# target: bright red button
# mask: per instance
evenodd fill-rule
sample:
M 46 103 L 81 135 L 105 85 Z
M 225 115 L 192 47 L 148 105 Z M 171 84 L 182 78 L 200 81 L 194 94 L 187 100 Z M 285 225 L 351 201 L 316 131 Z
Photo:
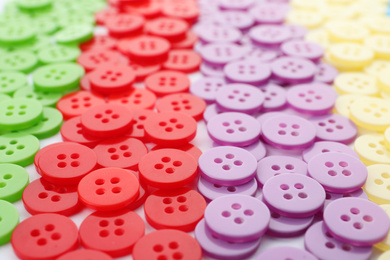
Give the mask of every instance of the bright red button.
M 198 41 L 198 36 L 192 31 L 187 31 L 185 39 L 182 40 L 178 42 L 173 43 L 172 46 L 173 49 L 192 49 L 197 41 Z
M 118 137 L 116 138 L 106 139 L 98 144 L 94 149 L 97 156 L 97 161 L 99 166 L 104 167 L 114 167 L 134 170 L 138 170 L 138 164 L 142 157 L 148 153 L 148 150 L 144 144 L 140 141 L 138 139 L 125 137 Z
M 196 135 L 197 127 L 196 121 L 191 117 L 185 114 L 178 112 L 162 112 L 150 116 L 146 121 L 144 125 L 144 129 L 148 140 L 156 144 L 167 147 L 171 147 L 180 146 L 188 143 L 193 140 Z
M 73 251 L 61 256 L 61 257 L 55 260 L 93 260 L 114 260 L 110 256 L 100 251 L 95 250 L 91 250 L 79 249 L 80 250 Z
M 182 20 L 169 18 L 158 18 L 153 20 L 146 23 L 145 27 L 145 31 L 149 34 L 155 36 L 164 38 L 171 42 L 176 42 L 185 39 L 187 30 L 188 30 L 188 24 Z
M 53 146 L 47 149 L 39 158 L 38 164 L 43 178 L 52 183 L 62 185 L 68 185 L 77 184 L 81 179 L 95 168 L 97 163 L 97 158 L 95 153 L 89 148 L 80 144 L 68 142 L 64 142 L 57 146 Z
M 160 99 L 156 106 L 157 110 L 160 112 L 181 112 L 187 114 L 193 118 L 198 121 L 203 118 L 203 113 L 206 108 L 206 102 L 202 99 L 198 97 L 191 94 L 183 93 L 175 94 L 165 96 Z
M 59 146 L 61 146 L 61 143 L 53 143 L 41 148 L 35 155 L 34 160 L 34 165 L 36 170 L 38 174 L 41 174 L 39 166 L 39 159 L 44 152 L 45 152 L 52 147 Z
M 90 148 L 94 148 L 101 139 L 96 137 L 89 136 L 83 133 L 83 131 L 81 123 L 81 117 L 74 117 L 64 122 L 62 126 L 60 131 L 63 141 L 79 143 L 79 144 L 84 145 Z M 38 152 L 42 151 L 42 149 Z
M 31 214 L 34 215 L 42 213 L 55 213 L 67 216 L 70 216 L 78 212 L 83 207 L 78 198 L 77 189 L 77 185 L 71 186 L 63 186 L 52 184 L 41 178 L 30 183 L 25 189 L 23 193 L 23 201 L 25 209 Z
M 83 52 L 77 59 L 77 63 L 81 65 L 86 71 L 87 72 L 89 72 L 97 68 L 97 67 L 107 63 L 112 64 L 118 65 L 119 64 L 126 64 L 126 62 L 128 62 L 126 58 L 122 56 L 119 52 L 112 50 L 105 49 L 101 48 L 96 48 Z
M 198 260 L 202 259 L 202 251 L 200 246 L 196 240 L 192 237 L 186 233 L 181 231 L 175 230 L 159 230 L 150 233 L 146 235 L 139 240 L 134 247 L 133 252 L 133 260 L 158 259 L 175 259 Z
M 135 210 L 144 204 L 144 203 L 146 199 L 149 195 L 148 188 L 147 186 L 141 183 L 140 182 L 140 187 L 139 194 L 138 198 L 127 206 L 126 208 L 131 210 Z
M 79 46 L 82 51 L 84 51 L 97 48 L 97 49 L 101 48 L 102 49 L 116 49 L 117 41 L 114 39 L 108 36 L 104 35 L 95 35 L 92 39 L 88 41 L 83 43 Z
M 142 219 L 134 212 L 133 212 L 126 209 L 112 212 L 96 212 L 90 215 L 81 223 L 80 230 L 80 240 L 84 248 L 99 250 L 108 254 L 113 257 L 119 257 L 127 255 L 131 253 L 134 245 L 145 233 L 145 225 Z
M 125 12 L 128 13 L 132 13 L 136 14 L 141 15 L 147 19 L 152 19 L 158 17 L 161 13 L 161 8 L 159 3 L 151 1 L 149 1 L 145 3 L 140 4 L 142 5 L 130 6 L 126 6 L 125 8 Z
M 188 1 L 187 2 L 183 1 L 184 2 L 180 2 L 167 4 L 162 7 L 162 11 L 163 15 L 184 20 L 190 24 L 196 21 L 199 16 L 199 9 L 196 5 L 196 2 L 192 2 Z
M 139 181 L 132 171 L 118 168 L 103 168 L 92 172 L 83 178 L 80 182 L 78 188 L 78 193 L 81 201 L 87 206 L 93 209 L 103 211 L 117 210 L 123 208 L 136 200 L 139 194 Z
M 141 109 L 143 110 L 139 109 L 137 110 L 133 110 L 133 128 L 131 132 L 132 133 L 127 134 L 127 136 L 136 138 L 144 142 L 148 141 L 145 135 L 144 126 L 144 124 L 149 117 L 154 114 L 156 114 L 157 113 L 151 110 Z
M 67 252 L 77 249 L 78 243 L 78 232 L 77 227 L 72 220 L 67 217 L 58 214 L 48 213 L 43 214 L 39 214 L 26 219 L 17 226 L 12 233 L 11 242 L 15 253 L 20 259 L 27 260 L 52 260 Z
M 146 88 L 153 92 L 158 96 L 162 96 L 170 94 L 178 93 L 183 92 L 188 92 L 190 86 L 190 82 L 189 77 L 185 74 L 180 72 L 174 71 L 161 71 L 153 74 L 149 76 L 145 79 L 145 84 Z
M 82 114 L 81 119 L 81 123 L 83 127 L 85 134 L 97 137 L 103 137 L 107 138 L 124 134 L 130 131 L 132 127 L 132 112 L 124 106 L 115 104 L 106 104 L 104 105 L 96 106 L 87 111 Z
M 187 188 L 182 188 L 175 190 L 159 190 L 150 195 L 146 200 L 144 207 L 145 215 L 146 219 L 150 225 L 157 229 L 178 229 L 187 232 L 193 231 L 199 220 L 202 219 L 206 206 L 206 202 L 202 195 L 195 191 Z
M 126 92 L 115 94 L 109 95 L 107 98 L 108 103 L 113 104 L 118 104 L 123 105 L 132 110 L 135 109 L 153 109 L 155 105 L 156 101 L 156 95 L 152 92 L 148 90 L 141 88 L 132 88 L 132 89 Z
M 189 73 L 197 71 L 202 61 L 202 59 L 199 54 L 191 50 L 171 50 L 169 53 L 168 59 L 167 61 L 163 63 L 163 69 L 180 71 L 185 73 Z
M 180 150 L 186 152 L 192 156 L 198 163 L 199 158 L 202 153 L 202 152 L 199 148 L 192 144 L 189 143 L 184 145 L 175 147 L 175 149 Z M 150 150 L 153 151 L 163 149 L 164 149 L 164 147 L 157 145 Z
M 106 22 L 109 18 L 117 16 L 119 14 L 118 10 L 117 10 L 113 8 L 108 8 L 99 11 L 95 13 L 95 19 L 97 24 L 101 25 L 105 25 Z
M 106 27 L 108 30 L 110 36 L 120 38 L 125 37 L 129 37 L 137 35 L 141 33 L 142 33 L 143 28 L 145 21 L 143 17 L 141 16 L 134 15 L 128 14 L 117 14 L 119 15 L 112 16 L 107 19 L 105 23 Z
M 144 65 L 133 63 L 132 62 L 129 66 L 134 70 L 136 77 L 135 81 L 137 82 L 141 82 L 144 81 L 145 78 L 151 74 L 152 74 L 160 70 L 161 69 L 161 65 L 160 64 L 152 65 Z

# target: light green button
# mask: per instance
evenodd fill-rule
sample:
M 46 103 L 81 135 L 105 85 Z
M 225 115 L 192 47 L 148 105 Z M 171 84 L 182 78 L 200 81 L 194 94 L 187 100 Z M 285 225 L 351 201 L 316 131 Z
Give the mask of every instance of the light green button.
M 27 74 L 34 70 L 38 63 L 38 60 L 36 56 L 33 52 L 27 51 L 16 51 L 3 55 L 0 59 L 0 71 L 17 71 L 22 72 Z
M 55 39 L 57 43 L 62 44 L 78 44 L 86 41 L 92 38 L 93 36 L 93 27 L 89 25 L 85 25 L 83 24 L 81 25 L 71 25 L 61 30 L 57 33 L 55 35 Z
M 29 11 L 46 8 L 50 7 L 52 4 L 52 0 L 16 0 L 16 3 L 20 9 L 24 10 Z
M 70 47 L 59 45 L 53 45 L 55 46 L 46 47 L 39 51 L 38 56 L 39 62 L 43 64 L 58 63 L 68 62 L 75 61 L 80 54 L 81 52 L 78 48 Z
M 19 200 L 22 196 L 24 189 L 28 185 L 29 181 L 29 176 L 27 171 L 22 167 L 18 165 L 14 164 L 0 164 L 0 200 L 5 200 L 9 202 L 13 202 Z
M 0 93 L 11 95 L 17 90 L 27 85 L 27 78 L 25 74 L 18 72 L 0 72 Z
M 3 200 L 0 200 L 0 245 L 7 243 L 10 241 L 12 233 L 15 228 L 19 223 L 19 214 L 15 206 L 8 202 Z
M 8 95 L 2 94 L 0 94 L 0 103 L 2 101 L 9 100 L 12 98 Z
M 34 27 L 38 34 L 48 34 L 50 35 L 54 33 L 58 30 L 58 23 L 52 17 L 46 16 L 45 17 L 41 17 L 33 19 L 31 24 Z
M 41 91 L 37 90 L 30 86 L 27 86 L 16 91 L 13 96 L 15 98 L 22 98 L 33 99 L 38 101 L 43 105 L 41 106 L 46 106 L 55 107 L 58 101 L 62 96 L 62 94 L 60 93 Z
M 0 43 L 12 45 L 10 44 L 19 44 L 27 42 L 33 40 L 36 36 L 36 32 L 31 27 L 26 24 L 22 22 L 23 23 L 15 23 L 9 24 L 9 22 L 6 26 L 0 27 Z
M 82 15 L 81 13 L 69 14 L 64 13 L 60 14 L 57 20 L 58 24 L 61 28 L 65 28 L 69 26 L 78 25 L 83 25 L 92 26 L 95 24 L 95 20 L 93 16 L 91 15 L 86 14 L 84 10 L 80 9 L 82 10 Z
M 19 165 L 23 167 L 33 163 L 34 157 L 38 151 L 40 146 L 39 140 L 35 136 L 27 134 L 21 133 L 8 133 L 0 136 L 0 168 L 2 163 L 10 163 Z

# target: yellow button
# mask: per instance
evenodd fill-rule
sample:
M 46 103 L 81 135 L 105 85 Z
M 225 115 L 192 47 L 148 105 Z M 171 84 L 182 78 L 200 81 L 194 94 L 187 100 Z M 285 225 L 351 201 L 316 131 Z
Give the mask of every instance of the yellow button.
M 373 245 L 377 248 L 382 251 L 385 251 L 390 250 L 390 231 L 388 235 L 382 242 Z M 390 218 L 390 204 L 382 204 L 384 205 L 380 205 L 380 206 L 387 214 Z M 388 259 L 390 259 L 390 254 L 389 257 Z
M 373 50 L 375 54 L 375 58 L 380 59 L 389 59 L 390 57 L 390 35 L 371 35 L 364 40 L 364 44 Z
M 355 122 L 356 125 L 365 129 L 384 132 L 386 128 L 390 126 L 390 102 L 381 98 L 369 97 L 363 97 L 356 100 L 350 107 L 350 116 L 351 120 Z
M 389 127 L 385 130 L 384 135 L 385 145 L 388 150 L 390 150 L 390 127 Z
M 337 97 L 334 108 L 334 112 L 342 115 L 346 117 L 349 117 L 350 115 L 350 106 L 358 99 L 364 96 L 360 95 L 352 94 L 348 94 L 346 95 L 342 95 Z
M 373 51 L 369 48 L 363 45 L 355 43 L 339 43 L 330 46 L 328 50 L 330 59 L 338 64 L 343 67 L 362 68 L 370 64 L 374 56 Z
M 360 136 L 355 140 L 354 147 L 355 150 L 358 154 L 362 162 L 367 165 L 380 164 L 380 163 L 385 164 L 390 164 L 390 151 L 386 148 L 383 134 L 366 134 Z M 389 199 L 390 202 L 390 196 Z
M 379 75 L 378 81 L 380 89 L 385 92 L 390 94 L 390 69 L 385 69 L 387 70 L 382 70 Z
M 286 19 L 288 23 L 296 24 L 304 26 L 307 28 L 312 29 L 319 27 L 323 22 L 324 18 L 323 17 L 319 12 L 315 12 L 308 10 L 291 10 L 288 15 Z
M 320 9 L 321 1 L 323 0 L 292 0 L 291 3 L 293 7 L 293 8 L 300 9 L 304 9 L 313 11 L 318 10 Z
M 329 39 L 327 33 L 323 30 L 317 30 L 313 31 L 309 31 L 306 35 L 305 39 L 308 41 L 317 43 L 324 47 L 326 49 L 329 45 Z
M 365 38 L 368 37 L 370 33 L 368 29 L 353 21 L 330 21 L 325 24 L 325 29 L 329 36 L 330 41 L 335 43 L 346 42 L 358 43 L 362 43 Z
M 363 188 L 366 192 L 370 200 L 378 204 L 390 204 L 390 165 L 382 164 L 372 165 L 367 167 L 368 172 L 368 176 L 365 184 Z
M 354 8 L 346 8 L 345 6 L 341 5 L 323 4 L 320 9 L 326 21 L 327 20 L 347 20 L 355 18 L 358 14 Z
M 379 75 L 381 71 L 388 69 L 390 69 L 390 63 L 389 61 L 381 60 L 374 60 L 370 65 L 364 68 L 364 71 L 368 74 L 377 78 L 379 78 Z
M 381 93 L 380 91 L 380 95 L 383 99 L 387 100 L 390 100 L 390 94 L 386 92 L 382 91 Z
M 379 34 L 390 35 L 390 19 L 387 17 L 385 16 L 371 15 L 363 18 L 362 21 L 370 30 L 373 34 Z
M 376 259 L 378 260 L 389 260 L 390 258 L 390 251 L 387 251 L 383 253 L 379 256 L 380 257 Z
M 344 73 L 340 73 L 335 79 L 334 82 L 334 86 L 336 90 L 339 94 L 351 94 L 368 95 L 373 96 L 378 95 L 379 90 L 377 86 L 375 77 L 366 74 L 361 72 L 348 72 Z

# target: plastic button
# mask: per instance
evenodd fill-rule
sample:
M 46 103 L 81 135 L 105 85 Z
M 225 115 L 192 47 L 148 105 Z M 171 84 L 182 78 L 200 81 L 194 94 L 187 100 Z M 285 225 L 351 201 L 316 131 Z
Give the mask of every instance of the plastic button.
M 27 171 L 23 168 L 17 165 L 13 164 L 1 164 L 0 173 L 0 199 L 5 201 L 12 202 L 19 200 L 22 196 L 23 191 L 29 182 L 29 176 Z
M 2 245 L 9 242 L 14 229 L 19 223 L 19 214 L 17 208 L 10 203 L 6 201 L 2 200 L 0 200 L 0 220 L 1 218 L 0 225 L 0 245 Z
M 110 256 L 100 251 L 95 250 L 91 250 L 87 249 L 88 250 L 82 249 L 78 249 L 80 250 L 73 251 L 65 254 L 58 258 L 56 259 L 59 260 L 74 260 L 72 259 L 85 260 L 91 259 L 100 260 L 113 260 Z
M 181 112 L 187 114 L 191 116 L 198 121 L 203 118 L 203 113 L 206 107 L 206 104 L 203 99 L 200 98 L 191 94 L 183 93 L 179 93 L 177 94 L 173 94 L 165 96 L 158 101 L 156 107 L 159 112 Z
M 10 163 L 19 165 L 23 167 L 33 163 L 34 157 L 40 148 L 40 144 L 38 139 L 32 135 L 20 133 L 8 133 L 0 136 L 0 153 L 1 155 L 0 159 L 0 163 Z
M 187 75 L 183 73 L 175 71 L 163 71 L 152 74 L 145 79 L 145 85 L 147 89 L 153 92 L 160 97 L 165 95 L 188 91 L 190 86 L 190 81 Z

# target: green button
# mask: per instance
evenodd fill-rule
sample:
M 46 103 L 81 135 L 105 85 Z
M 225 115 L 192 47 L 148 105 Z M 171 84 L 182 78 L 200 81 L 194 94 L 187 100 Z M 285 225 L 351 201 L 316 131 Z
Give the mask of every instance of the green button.
M 77 48 L 58 45 L 47 47 L 46 47 L 39 51 L 38 56 L 39 61 L 43 64 L 57 63 L 66 62 L 76 61 L 77 57 L 80 55 L 81 51 Z
M 44 48 L 49 46 L 53 46 L 53 44 L 51 41 L 50 37 L 44 35 L 40 35 L 40 36 L 29 42 L 24 44 L 13 45 L 9 46 L 4 45 L 0 45 L 0 55 L 2 53 L 1 52 L 6 53 L 17 51 L 31 51 L 35 53 Z
M 84 10 L 82 9 L 81 8 L 82 13 L 66 14 L 64 13 L 60 14 L 57 20 L 58 24 L 61 28 L 65 28 L 69 26 L 78 25 L 83 25 L 92 26 L 95 24 L 95 20 L 93 16 L 86 14 Z
M 27 86 L 16 91 L 13 96 L 15 98 L 22 98 L 33 99 L 38 101 L 43 105 L 41 106 L 46 106 L 55 107 L 58 101 L 62 96 L 62 94 L 60 93 L 41 91 L 37 90 L 30 86 Z
M 57 22 L 51 17 L 39 17 L 32 20 L 32 26 L 34 27 L 38 34 L 48 34 L 50 35 L 56 32 L 57 31 L 59 27 Z
M 0 129 L 12 131 L 17 130 L 22 130 L 28 128 L 37 124 L 41 121 L 43 114 L 43 108 L 40 102 L 35 100 L 22 98 L 15 98 L 13 99 L 7 100 L 0 102 Z
M 1 27 L 0 28 L 0 43 L 12 45 L 13 44 L 19 44 L 27 42 L 33 40 L 36 36 L 36 32 L 27 24 L 23 23 L 17 23 L 7 24 L 7 26 Z
M 24 130 L 18 131 L 20 133 L 32 134 L 33 135 L 39 139 L 44 139 L 52 136 L 56 134 L 60 131 L 63 120 L 63 116 L 62 115 L 57 109 L 47 107 L 43 107 L 43 117 L 41 121 L 36 125 Z
M 16 0 L 16 2 L 19 8 L 23 10 L 29 11 L 34 10 L 46 8 L 50 7 L 52 4 L 52 0 Z
M 13 202 L 19 200 L 22 196 L 24 189 L 28 185 L 29 181 L 29 176 L 27 171 L 22 167 L 18 165 L 14 164 L 0 164 L 0 200 L 5 200 L 9 202 Z
M 27 51 L 16 51 L 3 55 L 0 59 L 0 71 L 19 71 L 27 74 L 31 72 L 36 66 L 38 62 L 38 60 L 36 56 L 33 52 Z
M 80 79 L 84 73 L 84 69 L 76 63 L 57 63 L 40 67 L 33 73 L 33 77 L 34 87 L 39 90 L 43 91 L 52 92 L 62 92 L 76 88 L 79 84 Z
M 71 25 L 61 30 L 57 33 L 55 35 L 56 42 L 60 44 L 78 44 L 86 41 L 92 38 L 93 36 L 93 27 L 89 25 L 85 25 L 81 24 L 83 25 Z
M 0 136 L 0 163 L 11 163 L 19 165 L 23 167 L 32 164 L 34 159 L 35 154 L 37 153 L 40 147 L 39 140 L 35 136 L 27 134 L 21 133 L 8 133 Z
M 0 93 L 5 94 L 11 95 L 17 90 L 27 85 L 27 78 L 25 74 L 18 72 L 0 72 Z
M 19 223 L 19 214 L 15 206 L 12 204 L 6 201 L 2 200 L 0 200 L 0 245 L 7 243 L 10 241 L 12 233 L 15 228 Z
M 3 94 L 0 94 L 0 103 L 1 101 L 10 100 L 11 98 L 11 97 L 7 95 Z

